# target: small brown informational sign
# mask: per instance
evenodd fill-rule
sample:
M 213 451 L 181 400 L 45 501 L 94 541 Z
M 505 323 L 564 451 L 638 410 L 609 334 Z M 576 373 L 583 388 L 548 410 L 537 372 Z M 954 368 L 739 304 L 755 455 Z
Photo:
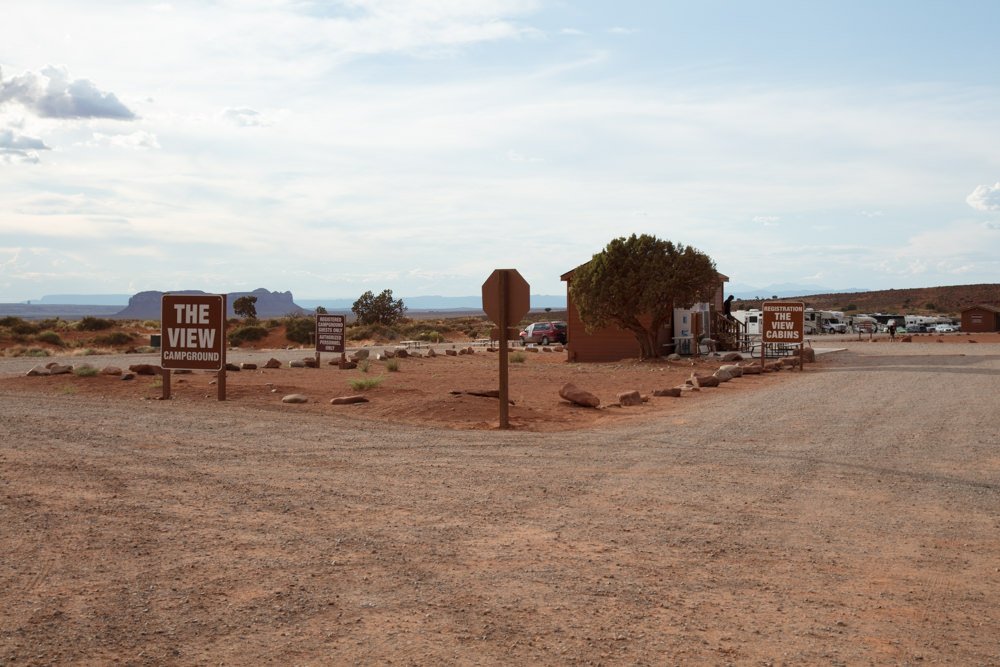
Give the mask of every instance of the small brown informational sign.
M 316 314 L 316 352 L 342 353 L 345 351 L 345 316 L 333 314 Z
M 167 369 L 219 371 L 224 368 L 226 362 L 225 295 L 176 295 L 164 294 L 161 303 L 161 368 Z
M 762 310 L 762 336 L 763 342 L 768 344 L 785 343 L 802 343 L 804 339 L 804 318 L 805 306 L 803 302 L 773 302 L 764 302 Z

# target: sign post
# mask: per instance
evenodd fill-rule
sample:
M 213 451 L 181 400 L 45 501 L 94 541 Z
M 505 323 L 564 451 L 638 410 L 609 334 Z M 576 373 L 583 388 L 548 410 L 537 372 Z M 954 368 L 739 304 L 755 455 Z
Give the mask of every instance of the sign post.
M 508 356 L 509 349 L 508 328 L 513 323 L 517 323 L 530 309 L 530 289 L 528 284 L 516 269 L 496 269 L 482 285 L 483 310 L 498 327 L 502 338 L 499 351 L 499 428 L 509 429 L 509 397 Z
M 163 398 L 170 399 L 170 371 L 176 369 L 218 371 L 218 401 L 226 400 L 225 368 L 226 364 L 226 295 L 202 295 L 164 294 L 161 303 L 161 367 L 163 371 Z
M 317 365 L 319 364 L 321 352 L 339 353 L 341 357 L 341 362 L 345 361 L 345 315 L 317 313 L 316 318 L 316 328 L 315 332 Z
M 785 302 L 773 301 L 764 303 L 762 309 L 762 335 L 761 366 L 762 370 L 765 363 L 767 344 L 783 343 L 790 344 L 799 343 L 799 366 L 801 371 L 803 367 L 804 318 L 805 306 L 804 302 Z

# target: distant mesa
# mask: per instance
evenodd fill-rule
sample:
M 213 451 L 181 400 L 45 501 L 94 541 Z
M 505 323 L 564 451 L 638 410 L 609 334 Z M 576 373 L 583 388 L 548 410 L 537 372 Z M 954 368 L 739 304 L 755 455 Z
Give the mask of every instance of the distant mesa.
M 227 310 L 230 317 L 234 317 L 233 304 L 236 299 L 246 296 L 254 296 L 258 299 L 255 304 L 257 316 L 261 318 L 280 317 L 292 314 L 305 314 L 309 312 L 294 303 L 292 292 L 271 292 L 261 287 L 251 292 L 232 292 L 227 295 Z M 114 315 L 114 317 L 124 319 L 159 319 L 161 315 L 161 302 L 164 292 L 156 291 L 144 291 L 130 297 L 127 307 Z M 202 295 L 207 293 L 199 290 L 181 290 L 168 292 L 174 295 Z

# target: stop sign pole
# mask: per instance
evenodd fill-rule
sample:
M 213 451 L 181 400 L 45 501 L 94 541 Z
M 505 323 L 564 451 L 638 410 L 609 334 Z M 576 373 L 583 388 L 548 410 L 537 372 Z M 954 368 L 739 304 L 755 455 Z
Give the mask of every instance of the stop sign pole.
M 496 269 L 482 286 L 484 312 L 498 325 L 500 330 L 501 344 L 499 351 L 499 429 L 510 429 L 509 416 L 508 328 L 512 322 L 517 322 L 526 314 L 530 306 L 530 288 L 516 269 Z

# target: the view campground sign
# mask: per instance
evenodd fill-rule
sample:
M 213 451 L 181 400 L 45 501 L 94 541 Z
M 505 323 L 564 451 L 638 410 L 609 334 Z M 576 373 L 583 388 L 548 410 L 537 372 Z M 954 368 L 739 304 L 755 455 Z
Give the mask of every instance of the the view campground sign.
M 224 295 L 172 295 L 166 294 L 162 297 L 161 310 L 161 367 L 165 369 L 206 370 L 221 370 L 225 364 L 225 323 L 226 300 Z

